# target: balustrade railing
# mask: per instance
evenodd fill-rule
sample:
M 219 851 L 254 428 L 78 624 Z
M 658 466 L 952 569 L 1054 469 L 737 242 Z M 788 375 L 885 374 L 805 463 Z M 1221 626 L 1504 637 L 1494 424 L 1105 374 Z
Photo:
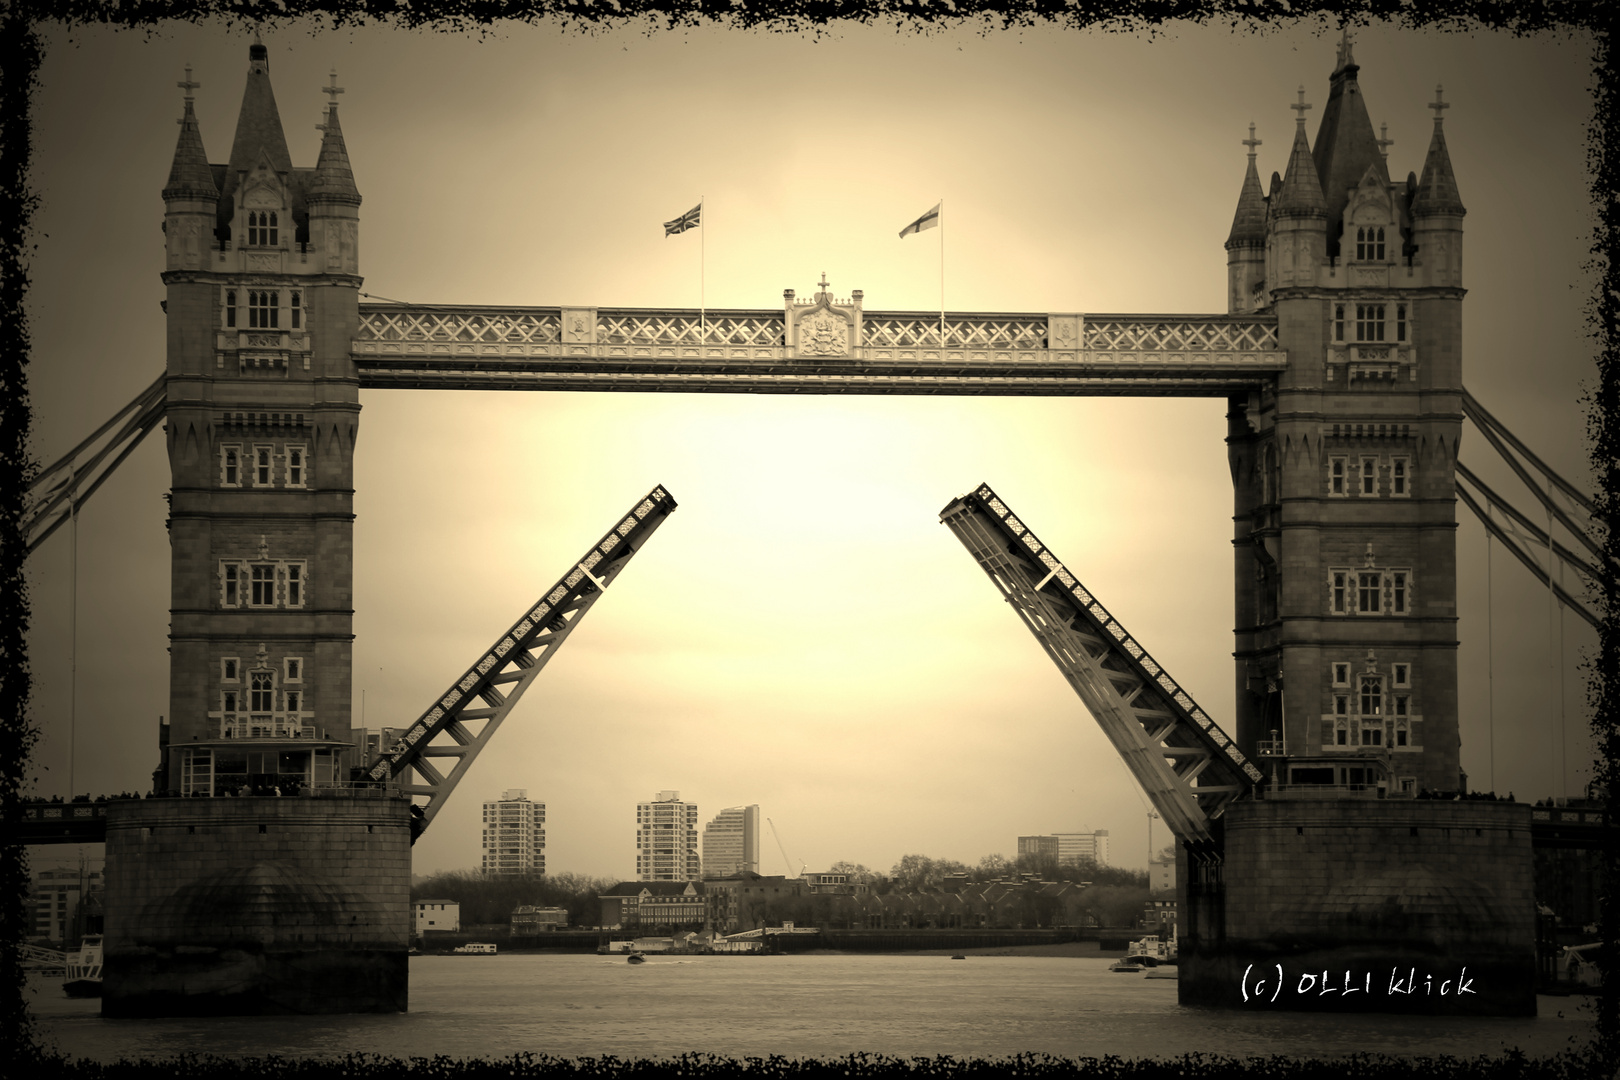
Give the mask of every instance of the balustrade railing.
M 220 722 L 220 739 L 256 739 L 260 738 L 295 739 L 313 739 L 317 737 L 317 729 L 312 721 L 269 714 L 268 715 L 226 716 Z

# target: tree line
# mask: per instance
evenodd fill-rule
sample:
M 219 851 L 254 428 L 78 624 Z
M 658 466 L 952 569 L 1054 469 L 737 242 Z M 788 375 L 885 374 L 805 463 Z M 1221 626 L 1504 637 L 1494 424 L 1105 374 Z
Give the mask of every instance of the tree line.
M 568 911 L 570 926 L 595 926 L 599 920 L 598 896 L 618 883 L 618 879 L 594 877 L 569 872 L 546 874 L 536 872 L 508 875 L 487 874 L 476 870 L 441 871 L 414 881 L 411 890 L 412 902 L 442 899 L 460 903 L 460 920 L 463 925 L 507 924 L 514 909 L 520 906 L 561 907 Z

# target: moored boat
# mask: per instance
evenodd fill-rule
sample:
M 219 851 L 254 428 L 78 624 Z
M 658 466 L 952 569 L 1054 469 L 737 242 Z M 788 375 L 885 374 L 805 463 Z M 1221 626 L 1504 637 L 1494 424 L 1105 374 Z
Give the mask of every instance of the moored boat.
M 1137 973 L 1144 970 L 1142 965 L 1132 962 L 1128 959 L 1121 959 L 1113 964 L 1107 969 L 1111 972 L 1130 973 Z
M 646 962 L 646 957 L 638 952 L 630 952 L 627 957 L 627 962 L 631 964 L 640 964 Z
M 78 952 L 66 957 L 64 991 L 69 997 L 101 997 L 102 991 L 103 940 L 100 934 L 84 936 Z

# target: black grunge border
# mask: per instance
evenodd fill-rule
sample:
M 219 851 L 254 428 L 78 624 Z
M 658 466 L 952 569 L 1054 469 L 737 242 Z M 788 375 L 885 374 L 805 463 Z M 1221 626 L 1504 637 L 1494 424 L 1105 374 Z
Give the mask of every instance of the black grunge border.
M 32 100 L 42 57 L 41 26 L 110 25 L 139 33 L 173 21 L 279 26 L 297 22 L 332 29 L 380 25 L 478 35 L 512 24 L 550 24 L 569 34 L 630 27 L 652 34 L 705 26 L 814 37 L 853 25 L 893 25 L 899 33 L 962 28 L 988 34 L 1038 27 L 1152 35 L 1163 23 L 1219 24 L 1254 33 L 1272 24 L 1313 22 L 1325 28 L 1382 21 L 1414 30 L 1591 33 L 1595 45 L 1594 118 L 1588 134 L 1589 183 L 1594 217 L 1590 263 L 1599 283 L 1584 312 L 1596 348 L 1598 379 L 1582 401 L 1610 571 L 1594 596 L 1604 615 L 1588 685 L 1598 757 L 1594 776 L 1608 788 L 1604 867 L 1606 966 L 1611 975 L 1597 1015 L 1601 1061 L 1535 1066 L 1522 1058 L 1471 1062 L 1448 1059 L 1403 1063 L 1360 1057 L 1339 1062 L 1237 1061 L 1193 1055 L 1178 1061 L 1064 1060 L 1035 1054 L 996 1062 L 863 1056 L 814 1062 L 690 1055 L 662 1062 L 517 1056 L 499 1061 L 357 1057 L 325 1062 L 191 1058 L 103 1067 L 42 1058 L 26 1011 L 21 949 L 25 933 L 26 849 L 0 841 L 0 1059 L 33 1075 L 118 1076 L 378 1077 L 406 1073 L 433 1077 L 630 1075 L 873 1076 L 899 1072 L 933 1076 L 1072 1075 L 1123 1077 L 1225 1075 L 1240 1069 L 1275 1076 L 1373 1076 L 1393 1071 L 1440 1077 L 1616 1073 L 1620 1051 L 1620 861 L 1620 573 L 1620 372 L 1620 98 L 1615 67 L 1620 5 L 1599 0 L 274 0 L 0 0 L 0 826 L 12 833 L 38 732 L 28 716 L 31 682 L 26 643 L 30 612 L 23 570 L 22 492 L 39 465 L 27 453 L 32 417 L 28 394 L 29 333 L 25 307 L 34 237 L 29 224 L 39 196 L 31 187 Z

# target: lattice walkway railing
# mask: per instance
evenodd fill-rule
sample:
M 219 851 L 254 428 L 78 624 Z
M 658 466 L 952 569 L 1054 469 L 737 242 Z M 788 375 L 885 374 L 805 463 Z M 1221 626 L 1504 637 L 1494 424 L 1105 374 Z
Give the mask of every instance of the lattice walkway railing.
M 775 311 L 603 309 L 576 315 L 560 309 L 499 309 L 387 307 L 369 304 L 361 310 L 356 342 L 359 352 L 408 353 L 570 353 L 645 348 L 787 349 L 785 314 Z M 1093 353 L 1250 355 L 1279 350 L 1274 318 L 1156 316 L 1062 316 L 1065 320 L 1083 319 L 1081 348 Z M 1049 351 L 1047 315 L 945 314 L 943 348 L 975 353 Z M 925 314 L 863 313 L 857 350 L 938 350 L 941 346 L 941 319 Z M 574 324 L 564 333 L 564 319 Z

